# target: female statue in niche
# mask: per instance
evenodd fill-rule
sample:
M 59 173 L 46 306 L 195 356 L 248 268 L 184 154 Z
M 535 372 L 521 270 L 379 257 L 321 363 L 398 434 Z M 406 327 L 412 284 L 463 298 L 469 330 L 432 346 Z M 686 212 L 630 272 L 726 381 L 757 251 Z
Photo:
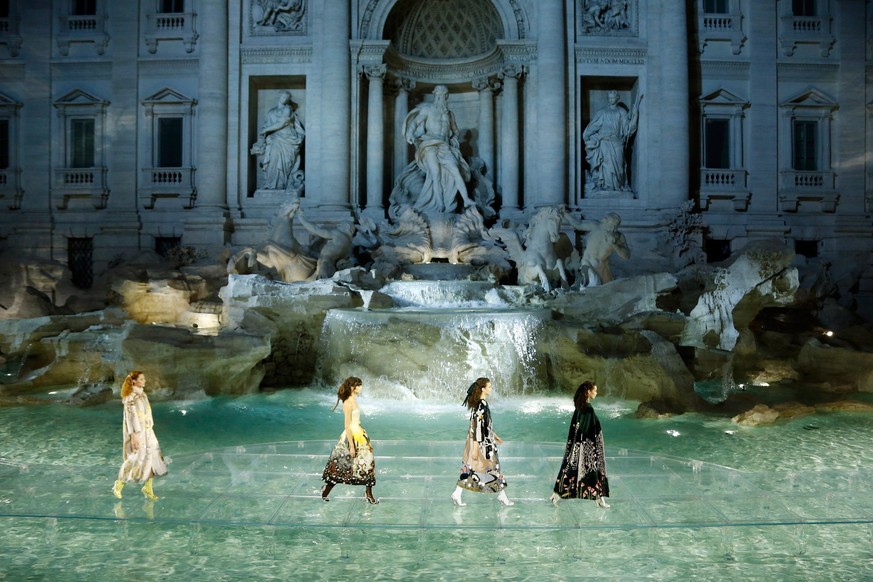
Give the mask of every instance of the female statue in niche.
M 279 96 L 277 103 L 267 114 L 266 118 L 258 133 L 258 139 L 251 149 L 251 154 L 261 156 L 259 166 L 263 173 L 262 188 L 272 190 L 286 190 L 292 181 L 292 177 L 301 165 L 300 152 L 305 136 L 304 128 L 293 109 L 291 91 L 283 91 Z
M 628 111 L 620 101 L 618 91 L 612 90 L 608 94 L 608 105 L 597 111 L 583 133 L 583 138 L 593 191 L 632 191 L 627 175 L 627 163 L 625 156 L 627 142 L 637 130 L 639 106 L 643 96 L 639 95 L 632 109 Z

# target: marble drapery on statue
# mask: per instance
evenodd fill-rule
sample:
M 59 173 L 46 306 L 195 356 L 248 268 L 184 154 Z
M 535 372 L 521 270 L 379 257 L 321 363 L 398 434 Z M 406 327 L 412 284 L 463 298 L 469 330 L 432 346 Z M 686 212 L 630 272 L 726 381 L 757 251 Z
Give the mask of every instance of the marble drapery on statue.
M 471 177 L 469 165 L 462 157 L 458 138 L 459 132 L 454 115 L 447 107 L 448 89 L 440 84 L 433 91 L 434 99 L 433 103 L 423 103 L 414 108 L 406 117 L 404 124 L 404 135 L 408 143 L 415 145 L 415 160 L 398 177 L 390 198 L 393 207 L 408 205 L 427 214 L 440 213 L 451 213 L 457 211 L 459 195 L 464 208 L 475 205 L 467 193 L 467 183 Z
M 295 186 L 295 177 L 301 166 L 300 152 L 305 136 L 305 130 L 294 110 L 290 91 L 285 91 L 280 94 L 276 105 L 270 109 L 258 133 L 258 139 L 251 149 L 251 154 L 260 156 L 259 164 L 263 175 L 262 189 L 270 190 L 285 190 Z
M 585 144 L 589 183 L 592 191 L 632 191 L 627 174 L 628 161 L 625 156 L 629 138 L 637 131 L 639 105 L 643 95 L 639 95 L 632 109 L 628 112 L 621 103 L 618 91 L 611 90 L 608 94 L 608 105 L 597 111 L 583 132 L 583 140 Z

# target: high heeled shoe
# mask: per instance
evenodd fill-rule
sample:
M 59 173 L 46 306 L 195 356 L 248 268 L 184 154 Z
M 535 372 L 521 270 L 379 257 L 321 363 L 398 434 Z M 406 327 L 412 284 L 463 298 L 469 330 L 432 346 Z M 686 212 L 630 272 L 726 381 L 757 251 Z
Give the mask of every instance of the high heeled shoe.
M 552 505 L 556 507 L 558 507 L 559 504 L 561 499 L 559 495 L 558 494 L 553 492 L 550 497 L 549 500 Z
M 153 479 L 149 478 L 141 489 L 144 496 L 149 500 L 154 501 L 160 498 L 154 494 L 153 489 Z
M 468 504 L 462 501 L 460 492 L 457 491 L 451 495 L 451 497 L 453 504 L 459 507 L 464 507 Z
M 599 497 L 596 501 L 597 506 L 604 509 L 608 509 L 612 506 L 607 503 L 606 502 L 603 497 Z
M 499 493 L 497 498 L 500 503 L 504 506 L 510 506 L 515 505 L 513 504 L 515 503 L 508 499 L 507 494 L 506 496 L 505 490 L 501 490 Z
M 121 499 L 122 497 L 122 490 L 125 485 L 125 482 L 120 480 L 116 480 L 113 487 L 112 492 L 116 498 Z
M 325 483 L 324 487 L 322 489 L 321 493 L 321 497 L 324 502 L 328 502 L 330 501 L 328 497 L 328 496 L 334 485 L 335 484 L 329 483 Z
M 374 505 L 380 503 L 380 501 L 373 496 L 372 490 L 369 486 L 365 491 L 365 497 L 369 503 Z

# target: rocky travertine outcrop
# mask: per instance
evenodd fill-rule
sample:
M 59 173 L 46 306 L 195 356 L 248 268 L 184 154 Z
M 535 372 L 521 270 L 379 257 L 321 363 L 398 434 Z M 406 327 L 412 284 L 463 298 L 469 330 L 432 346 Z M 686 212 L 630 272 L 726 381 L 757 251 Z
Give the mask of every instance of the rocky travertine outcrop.
M 820 409 L 823 394 L 859 407 L 852 395 L 873 391 L 873 328 L 829 294 L 837 288 L 782 246 L 773 242 L 752 244 L 725 265 L 691 266 L 677 274 L 657 273 L 624 278 L 597 287 L 544 293 L 539 289 L 480 281 L 385 281 L 376 273 L 359 268 L 342 271 L 329 280 L 288 284 L 253 275 L 222 275 L 220 268 L 192 266 L 179 270 L 131 264 L 115 269 L 108 295 L 115 307 L 76 315 L 45 301 L 40 316 L 0 320 L 0 399 L 20 401 L 57 385 L 78 388 L 69 401 L 84 404 L 106 396 L 105 385 L 117 390 L 117 379 L 133 367 L 147 370 L 155 398 L 186 398 L 194 395 L 239 394 L 270 387 L 306 386 L 321 381 L 331 384 L 349 373 L 367 378 L 371 391 L 388 397 L 451 399 L 472 378 L 483 374 L 497 378 L 504 396 L 571 390 L 583 379 L 595 379 L 604 394 L 642 402 L 638 415 L 655 418 L 695 409 L 735 416 L 740 424 L 775 422 Z M 768 386 L 791 387 L 793 404 L 759 406 L 754 393 Z

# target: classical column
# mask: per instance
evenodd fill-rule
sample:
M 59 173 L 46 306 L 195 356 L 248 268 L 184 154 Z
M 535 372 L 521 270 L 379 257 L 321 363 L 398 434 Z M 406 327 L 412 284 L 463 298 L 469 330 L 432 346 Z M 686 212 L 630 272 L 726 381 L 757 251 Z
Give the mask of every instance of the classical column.
M 351 57 L 349 41 L 350 29 L 350 0 L 333 0 L 322 4 L 322 27 L 320 70 L 323 98 L 321 119 L 323 136 L 321 158 L 325 166 L 322 170 L 321 189 L 317 202 L 320 206 L 348 208 L 349 204 L 351 96 Z
M 473 87 L 479 92 L 478 141 L 478 155 L 484 162 L 487 170 L 487 174 L 492 182 L 494 177 L 494 117 L 493 94 L 495 87 L 494 80 L 485 77 L 473 81 Z
M 519 80 L 523 74 L 523 66 L 506 66 L 499 75 L 503 82 L 503 89 L 501 101 L 502 110 L 500 134 L 501 140 L 500 181 L 502 188 L 502 209 L 509 211 L 520 209 L 519 171 L 520 161 L 518 88 Z
M 657 154 L 662 157 L 660 168 L 661 180 L 658 205 L 662 207 L 678 206 L 689 199 L 689 134 L 688 97 L 689 93 L 687 31 L 685 2 L 664 2 L 659 4 L 662 12 L 660 30 L 665 31 L 660 37 L 659 47 L 661 62 L 661 94 L 658 109 L 647 108 L 644 100 L 640 114 L 657 118 L 658 127 L 669 128 L 669 138 Z M 649 205 L 654 206 L 653 202 L 650 198 Z
M 409 93 L 415 86 L 415 82 L 408 79 L 396 78 L 394 82 L 394 87 L 398 90 L 395 99 L 394 134 L 394 179 L 396 179 L 409 164 L 409 145 L 406 141 L 404 133 L 404 122 L 409 110 Z
M 228 64 L 227 56 L 228 44 L 228 6 L 225 0 L 210 0 L 198 16 L 200 61 L 199 90 L 197 111 L 198 151 L 198 184 L 196 207 L 227 208 L 227 145 L 226 138 L 227 134 Z
M 386 72 L 386 64 L 364 66 L 363 71 L 368 80 L 368 105 L 366 151 L 367 181 L 366 208 L 379 209 L 383 208 L 382 199 L 384 191 L 384 131 L 383 108 L 383 82 Z
M 566 44 L 564 9 L 565 0 L 540 0 L 537 4 L 538 9 L 536 86 L 537 116 L 536 146 L 537 150 L 536 169 L 538 188 L 535 199 L 528 202 L 538 206 L 564 203 L 567 191 L 567 119 L 565 99 L 566 91 Z

